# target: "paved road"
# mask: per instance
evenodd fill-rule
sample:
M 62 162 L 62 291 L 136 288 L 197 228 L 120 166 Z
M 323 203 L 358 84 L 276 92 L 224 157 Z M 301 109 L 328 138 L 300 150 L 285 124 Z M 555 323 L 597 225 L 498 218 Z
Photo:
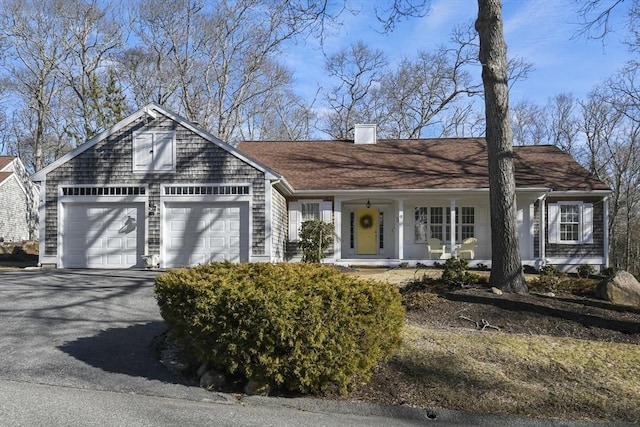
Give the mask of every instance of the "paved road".
M 154 271 L 33 270 L 29 271 L 0 272 L 0 426 L 164 426 L 187 425 L 252 426 L 406 426 L 430 424 L 445 425 L 580 425 L 572 423 L 489 416 L 470 416 L 456 412 L 439 410 L 435 413 L 407 408 L 383 407 L 306 399 L 247 398 L 240 401 L 229 395 L 212 393 L 183 383 L 172 376 L 157 362 L 150 346 L 153 339 L 165 329 L 152 293 Z

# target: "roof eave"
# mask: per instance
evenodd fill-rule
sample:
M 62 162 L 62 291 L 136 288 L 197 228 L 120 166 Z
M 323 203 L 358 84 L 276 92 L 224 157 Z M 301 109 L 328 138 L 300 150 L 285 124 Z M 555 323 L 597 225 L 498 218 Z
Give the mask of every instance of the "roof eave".
M 138 120 L 146 114 L 149 114 L 149 106 L 156 106 L 153 103 L 146 106 L 109 128 L 91 138 L 87 141 L 42 169 L 34 173 L 30 179 L 34 182 L 40 182 L 45 180 L 47 174 L 95 145 L 99 142 Z
M 274 187 L 280 191 L 285 195 L 292 195 L 296 192 L 295 191 L 288 181 L 283 177 L 278 178 L 273 184 Z
M 557 196 L 577 196 L 588 195 L 607 196 L 611 194 L 613 190 L 607 189 L 597 189 L 593 190 L 551 190 L 548 195 Z
M 264 173 L 266 179 L 276 180 L 282 177 L 270 168 L 241 152 L 213 135 L 204 129 L 194 124 L 183 117 L 176 114 L 153 102 L 146 105 L 131 115 L 109 128 L 91 138 L 86 142 L 49 165 L 31 176 L 31 180 L 35 182 L 40 182 L 45 180 L 47 174 L 68 161 L 72 159 L 101 141 L 133 123 L 142 117 L 147 115 L 155 119 L 157 113 L 161 114 L 171 119 L 205 139 L 230 153 Z
M 412 189 L 408 188 L 402 189 L 389 188 L 383 189 L 324 189 L 300 190 L 290 187 L 292 195 L 308 196 L 333 195 L 376 194 L 400 193 L 405 194 L 434 194 L 457 193 L 489 193 L 489 187 L 477 188 L 454 188 L 432 189 Z M 520 194 L 526 193 L 562 195 L 572 196 L 585 195 L 591 195 L 606 196 L 610 194 L 612 190 L 554 190 L 549 187 L 517 187 L 516 192 Z

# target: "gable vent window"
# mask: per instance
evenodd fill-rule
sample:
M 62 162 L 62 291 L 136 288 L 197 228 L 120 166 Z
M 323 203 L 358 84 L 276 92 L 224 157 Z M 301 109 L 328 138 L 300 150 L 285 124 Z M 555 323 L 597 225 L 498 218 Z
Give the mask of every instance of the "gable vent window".
M 134 195 L 145 195 L 146 189 L 145 187 L 62 187 L 62 194 L 65 196 L 111 196 Z
M 170 187 L 165 187 L 164 191 L 165 195 L 250 195 L 250 186 L 172 186 Z
M 156 131 L 144 131 L 134 134 L 133 141 L 133 172 L 160 172 L 175 171 L 176 131 Z

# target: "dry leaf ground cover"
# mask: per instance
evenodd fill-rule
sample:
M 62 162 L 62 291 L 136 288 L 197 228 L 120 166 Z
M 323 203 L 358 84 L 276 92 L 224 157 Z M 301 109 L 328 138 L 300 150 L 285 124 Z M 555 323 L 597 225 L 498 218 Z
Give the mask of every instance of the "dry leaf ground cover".
M 556 289 L 554 297 L 533 292 L 529 295 L 494 295 L 487 288 L 453 289 L 427 285 L 415 287 L 404 295 L 408 306 L 403 348 L 392 359 L 377 366 L 370 382 L 355 386 L 347 396 L 330 396 L 335 398 L 424 407 L 437 407 L 473 412 L 513 414 L 542 417 L 640 422 L 640 309 L 618 306 L 589 297 L 597 281 L 583 281 L 580 288 Z M 402 285 L 424 274 L 437 277 L 439 270 L 362 270 L 353 273 Z M 535 276 L 528 276 L 529 283 L 535 283 Z

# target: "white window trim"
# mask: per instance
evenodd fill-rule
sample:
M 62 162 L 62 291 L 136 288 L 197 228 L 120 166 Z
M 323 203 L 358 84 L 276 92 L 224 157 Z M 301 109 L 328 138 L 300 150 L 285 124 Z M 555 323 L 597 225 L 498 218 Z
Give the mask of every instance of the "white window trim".
M 593 203 L 578 201 L 558 201 L 553 203 L 548 203 L 548 208 L 549 212 L 548 217 L 548 239 L 549 243 L 564 245 L 572 245 L 593 243 Z M 560 206 L 565 206 L 569 205 L 578 206 L 579 215 L 578 240 L 561 240 L 561 234 L 560 230 L 561 222 L 561 211 Z
M 417 205 L 413 207 L 413 243 L 418 244 L 424 244 L 430 237 L 425 240 L 416 239 L 415 234 L 416 221 L 415 220 L 415 209 L 420 208 L 426 208 L 428 212 L 426 216 L 427 220 L 425 224 L 427 236 L 431 236 L 431 226 L 433 225 L 442 227 L 443 238 L 442 241 L 446 242 L 450 241 L 450 228 L 451 224 L 450 221 L 451 215 L 450 206 L 436 205 Z M 474 236 L 475 236 L 477 229 L 477 206 L 473 205 L 466 206 L 460 206 L 456 207 L 456 222 L 455 226 L 456 232 L 456 241 L 462 234 L 462 226 L 464 225 L 473 226 Z M 462 208 L 474 208 L 474 222 L 462 224 Z M 442 219 L 443 223 L 431 223 L 431 210 L 434 208 L 441 208 L 443 212 Z
M 294 201 L 290 201 L 288 205 L 289 236 L 289 241 L 299 241 L 299 233 L 302 222 L 302 203 L 315 203 L 319 204 L 320 214 L 320 219 L 324 222 L 330 223 L 333 222 L 332 215 L 332 202 L 319 199 L 301 199 Z

